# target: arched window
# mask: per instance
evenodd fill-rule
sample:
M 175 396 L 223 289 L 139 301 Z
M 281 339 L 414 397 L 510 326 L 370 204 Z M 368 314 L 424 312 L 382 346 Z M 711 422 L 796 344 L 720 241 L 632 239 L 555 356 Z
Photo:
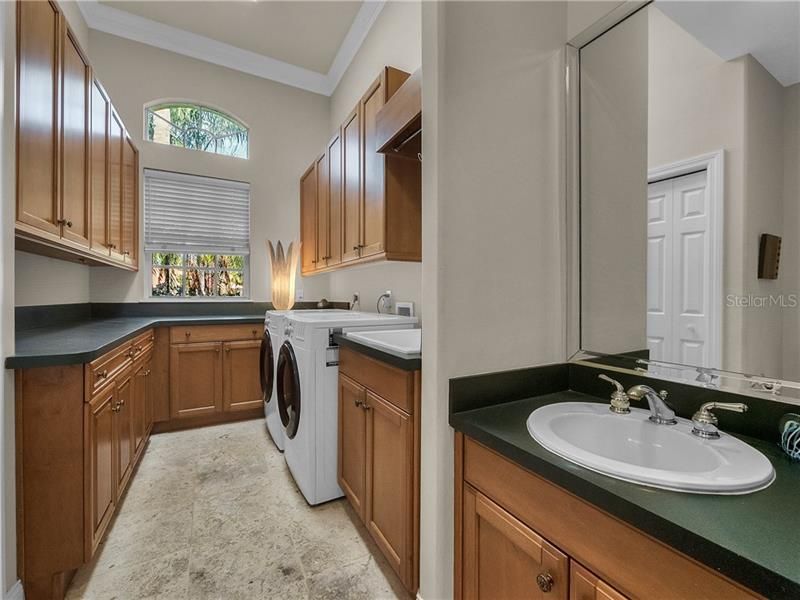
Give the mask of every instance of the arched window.
M 245 125 L 233 117 L 210 107 L 184 102 L 164 102 L 145 107 L 145 138 L 153 142 L 241 158 L 248 158 L 248 130 Z

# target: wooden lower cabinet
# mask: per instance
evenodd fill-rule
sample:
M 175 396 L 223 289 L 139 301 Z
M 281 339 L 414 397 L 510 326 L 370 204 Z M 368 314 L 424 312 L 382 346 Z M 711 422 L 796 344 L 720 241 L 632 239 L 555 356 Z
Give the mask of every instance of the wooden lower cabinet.
M 628 598 L 679 600 L 754 599 L 760 596 L 597 508 L 536 474 L 529 471 L 458 431 L 455 440 L 455 534 L 454 595 L 457 600 L 551 598 L 578 600 L 624 600 Z
M 463 505 L 463 599 L 543 599 L 566 600 L 568 596 L 568 576 L 569 568 L 567 556 L 505 510 L 468 485 L 464 490 Z
M 99 391 L 85 407 L 87 444 L 86 448 L 88 472 L 87 476 L 86 527 L 86 556 L 93 555 L 112 517 L 117 499 L 116 489 L 115 460 L 117 435 L 116 414 L 116 386 L 112 383 Z
M 133 384 L 132 369 L 120 376 L 120 380 L 117 384 L 117 403 L 115 409 L 115 435 L 116 439 L 115 450 L 115 465 L 117 477 L 117 496 L 121 497 L 130 477 L 133 466 L 133 461 L 135 450 L 134 446 L 133 407 Z
M 255 325 L 232 325 L 228 326 L 208 325 L 209 326 L 170 327 L 169 393 L 170 419 L 175 427 L 181 422 L 210 422 L 250 415 L 264 409 L 259 376 L 261 336 L 264 330 Z
M 263 400 L 258 367 L 260 356 L 261 340 L 249 340 L 223 343 L 223 370 L 223 410 L 228 411 L 239 411 L 260 408 L 263 404 Z
M 340 348 L 339 398 L 338 483 L 381 551 L 408 591 L 415 595 L 418 587 L 419 557 L 419 398 L 420 382 L 419 371 L 406 371 L 360 354 L 348 348 Z

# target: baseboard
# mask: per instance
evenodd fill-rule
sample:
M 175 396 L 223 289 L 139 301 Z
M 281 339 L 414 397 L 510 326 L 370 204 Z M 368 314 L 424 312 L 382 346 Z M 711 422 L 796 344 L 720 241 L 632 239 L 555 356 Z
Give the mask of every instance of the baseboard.
M 225 412 L 215 413 L 198 417 L 175 419 L 154 423 L 152 430 L 153 434 L 189 429 L 199 427 L 229 423 L 237 421 L 264 418 L 264 408 L 263 403 L 258 408 L 229 412 Z
M 5 596 L 5 600 L 24 600 L 24 592 L 21 580 L 17 580 L 11 588 L 6 592 Z

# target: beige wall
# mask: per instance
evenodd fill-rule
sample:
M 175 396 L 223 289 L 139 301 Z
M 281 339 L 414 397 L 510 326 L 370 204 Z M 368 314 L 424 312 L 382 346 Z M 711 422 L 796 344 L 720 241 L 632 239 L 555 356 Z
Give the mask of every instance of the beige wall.
M 389 1 L 384 7 L 330 99 L 330 132 L 334 133 L 384 66 L 392 66 L 408 72 L 414 72 L 421 64 L 421 3 Z M 414 301 L 418 315 L 422 314 L 421 288 L 422 268 L 419 263 L 390 262 L 345 269 L 331 273 L 329 287 L 331 300 L 350 301 L 354 292 L 360 293 L 362 310 L 374 311 L 377 297 L 389 288 L 392 292 L 396 301 Z M 304 280 L 313 280 L 320 276 L 313 276 Z
M 329 119 L 329 99 L 322 96 L 95 31 L 90 32 L 91 60 L 97 74 L 106 87 L 140 151 L 140 166 L 246 181 L 251 184 L 251 298 L 256 301 L 268 301 L 270 297 L 266 239 L 290 241 L 299 237 L 298 181 L 311 159 L 326 142 Z M 250 127 L 250 157 L 246 160 L 176 148 L 143 141 L 143 105 L 158 99 L 189 99 L 221 108 L 244 121 Z M 92 268 L 91 279 L 91 301 L 140 301 L 144 296 L 146 267 L 134 275 L 112 268 Z M 305 299 L 317 299 L 327 294 L 327 275 L 303 279 L 300 283 Z
M 15 134 L 14 99 L 16 58 L 15 13 L 15 4 L 10 2 L 0 2 L 0 282 L 0 361 L 14 352 L 14 245 L 15 193 Z M 2 472 L 0 479 L 0 563 L 2 582 L 2 596 L 16 582 L 15 475 L 14 408 L 13 372 L 3 369 L 0 384 L 0 465 Z
M 638 351 L 646 348 L 646 312 L 647 244 L 646 236 L 647 156 L 642 150 L 647 146 L 648 106 L 648 19 L 646 11 L 640 11 L 580 50 L 581 210 L 581 349 L 609 354 Z
M 783 293 L 800 296 L 800 213 L 800 135 L 800 82 L 784 90 L 784 174 L 784 234 L 779 277 L 784 280 Z M 783 310 L 783 377 L 793 381 L 800 381 L 800 306 Z
M 423 41 L 424 188 L 423 269 L 425 316 L 423 352 L 421 580 L 420 596 L 426 600 L 452 598 L 452 431 L 447 424 L 447 382 L 451 377 L 561 361 L 565 359 L 563 144 L 564 126 L 564 51 L 566 36 L 566 4 L 550 2 L 450 2 L 424 7 L 426 19 Z

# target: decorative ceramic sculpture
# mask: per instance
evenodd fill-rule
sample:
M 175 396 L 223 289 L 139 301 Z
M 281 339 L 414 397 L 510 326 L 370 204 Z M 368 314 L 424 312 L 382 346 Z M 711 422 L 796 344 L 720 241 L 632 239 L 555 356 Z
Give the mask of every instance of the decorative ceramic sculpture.
M 290 243 L 285 253 L 281 242 L 277 241 L 277 248 L 274 248 L 271 241 L 267 241 L 271 268 L 271 281 L 272 303 L 275 310 L 289 310 L 295 305 L 295 292 L 296 270 L 300 252 L 300 244 Z

